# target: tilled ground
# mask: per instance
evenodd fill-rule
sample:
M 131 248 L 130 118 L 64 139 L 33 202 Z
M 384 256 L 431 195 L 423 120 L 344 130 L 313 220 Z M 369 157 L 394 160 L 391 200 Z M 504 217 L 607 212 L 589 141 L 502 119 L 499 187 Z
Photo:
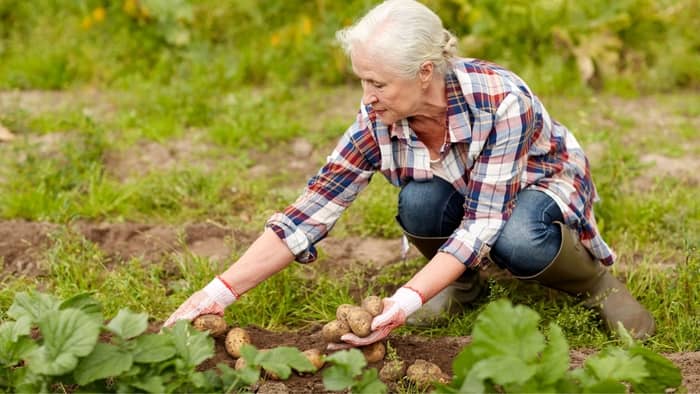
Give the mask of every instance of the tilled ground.
M 254 236 L 212 223 L 191 224 L 178 229 L 172 227 L 127 223 L 118 224 L 88 223 L 74 223 L 72 228 L 97 245 L 116 262 L 122 259 L 139 256 L 147 260 L 156 260 L 174 251 L 186 249 L 193 253 L 225 263 L 237 242 L 249 242 Z M 46 273 L 42 265 L 42 254 L 52 244 L 50 233 L 60 227 L 54 224 L 22 221 L 2 221 L 0 225 L 0 260 L 4 264 L 0 279 L 20 275 L 36 277 Z M 417 336 L 404 336 L 392 335 L 389 340 L 392 347 L 400 358 L 410 363 L 418 359 L 430 361 L 440 366 L 445 372 L 450 373 L 452 360 L 470 340 L 469 336 L 429 338 Z M 320 333 L 321 325 L 316 325 L 299 331 L 283 332 L 274 332 L 255 327 L 248 327 L 254 345 L 261 349 L 282 346 L 293 346 L 303 350 L 314 348 L 325 349 Z M 377 253 L 369 253 L 373 258 L 372 263 L 379 267 L 398 261 L 398 254 L 387 250 L 398 250 L 391 240 L 369 239 L 327 240 L 340 259 L 349 257 L 346 246 L 353 244 L 353 250 L 374 249 Z M 664 354 L 682 370 L 684 385 L 690 393 L 700 392 L 700 352 L 685 352 Z M 315 393 L 324 391 L 321 373 L 302 376 L 294 375 L 284 383 L 289 391 L 295 393 Z M 201 367 L 209 368 L 221 362 L 233 365 L 235 361 L 224 350 L 222 338 L 216 340 L 216 356 Z M 571 352 L 571 367 L 579 366 L 594 350 L 579 349 Z M 384 363 L 379 362 L 369 365 L 379 369 Z

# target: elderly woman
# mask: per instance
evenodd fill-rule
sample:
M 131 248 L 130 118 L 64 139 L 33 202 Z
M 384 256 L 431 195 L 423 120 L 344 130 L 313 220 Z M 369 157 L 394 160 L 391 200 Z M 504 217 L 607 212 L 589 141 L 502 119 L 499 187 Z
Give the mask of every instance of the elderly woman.
M 375 7 L 354 25 L 336 33 L 364 89 L 359 114 L 317 175 L 310 180 L 303 194 L 291 206 L 269 218 L 264 232 L 232 266 L 181 305 L 164 324 L 208 313 L 220 314 L 241 295 L 295 260 L 306 264 L 317 258 L 314 244 L 324 238 L 345 209 L 365 187 L 374 173 L 379 172 L 400 189 L 397 218 L 407 237 L 430 261 L 391 297 L 384 299 L 384 312 L 373 319 L 371 336 L 362 339 L 347 333 L 343 341 L 359 347 L 382 339 L 420 308 L 433 314 L 446 309 L 453 300 L 468 302 L 479 294 L 478 268 L 486 258 L 511 272 L 513 276 L 582 297 L 585 305 L 597 309 L 607 325 L 614 328 L 619 322 L 637 338 L 653 334 L 655 326 L 652 316 L 606 268 L 616 257 L 598 231 L 592 207 L 597 197 L 586 157 L 573 135 L 564 126 L 551 119 L 542 103 L 516 74 L 492 63 L 455 56 L 456 38 L 444 29 L 438 15 L 414 0 L 390 0 Z

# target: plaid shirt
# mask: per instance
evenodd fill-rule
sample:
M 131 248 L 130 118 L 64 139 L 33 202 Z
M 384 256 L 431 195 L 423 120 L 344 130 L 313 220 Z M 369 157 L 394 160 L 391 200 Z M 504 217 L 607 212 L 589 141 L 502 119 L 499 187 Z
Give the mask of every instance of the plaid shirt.
M 598 198 L 591 176 L 587 158 L 573 135 L 562 125 L 552 120 L 541 102 L 518 76 L 492 63 L 474 59 L 456 59 L 445 77 L 445 86 L 448 108 L 449 140 L 441 156 L 450 183 L 465 197 L 463 221 L 439 250 L 451 254 L 468 266 L 477 267 L 488 254 L 515 206 L 517 193 L 526 188 L 541 190 L 554 199 L 562 211 L 567 225 L 576 229 L 583 244 L 602 264 L 613 264 L 615 255 L 602 238 L 597 228 L 592 206 Z M 299 262 L 310 262 L 316 259 L 314 244 L 324 238 L 343 212 L 367 185 L 375 172 L 380 171 L 392 185 L 400 187 L 413 180 L 419 181 L 432 179 L 429 151 L 410 128 L 406 118 L 388 126 L 378 119 L 371 106 L 361 105 L 356 121 L 344 134 L 318 174 L 310 179 L 303 194 L 281 213 L 274 214 L 266 224 L 286 243 Z

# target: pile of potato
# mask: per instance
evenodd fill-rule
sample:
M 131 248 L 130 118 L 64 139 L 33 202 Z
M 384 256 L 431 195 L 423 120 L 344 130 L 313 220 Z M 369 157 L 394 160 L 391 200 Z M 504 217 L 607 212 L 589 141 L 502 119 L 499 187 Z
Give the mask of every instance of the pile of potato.
M 374 296 L 369 296 L 362 301 L 361 306 L 342 304 L 336 309 L 336 319 L 323 326 L 322 331 L 322 338 L 328 343 L 341 343 L 341 336 L 351 332 L 360 337 L 366 337 L 371 333 L 371 320 L 382 312 L 382 301 L 380 297 Z M 404 376 L 415 385 L 422 388 L 427 388 L 434 382 L 447 383 L 450 379 L 436 364 L 419 359 L 408 367 L 405 361 L 399 360 L 390 360 L 385 362 L 379 373 L 380 380 L 391 384 L 400 381 Z M 217 315 L 204 315 L 197 318 L 192 322 L 194 327 L 201 331 L 208 331 L 214 338 L 226 334 L 225 341 L 225 349 L 232 357 L 236 358 L 235 369 L 242 369 L 245 365 L 245 361 L 241 356 L 240 349 L 245 344 L 251 344 L 251 338 L 247 331 L 239 327 L 229 329 L 227 324 L 223 318 Z M 386 346 L 382 341 L 360 348 L 369 364 L 384 360 L 386 353 Z M 302 352 L 317 369 L 321 369 L 324 365 L 324 353 L 318 349 L 310 349 Z M 268 371 L 266 376 L 271 379 L 279 379 Z
M 369 296 L 362 301 L 361 306 L 347 304 L 343 304 L 338 307 L 336 311 L 336 319 L 323 326 L 322 333 L 323 340 L 329 343 L 340 343 L 343 335 L 351 332 L 360 337 L 367 337 L 371 332 L 371 323 L 373 318 L 382 312 L 383 306 L 381 298 L 377 296 Z M 369 364 L 383 360 L 386 353 L 386 348 L 383 342 L 376 342 L 376 343 L 366 346 L 360 348 Z
M 244 328 L 234 327 L 229 330 L 226 322 L 223 317 L 216 315 L 202 315 L 193 320 L 192 324 L 194 328 L 200 331 L 208 331 L 212 337 L 218 337 L 226 334 L 224 345 L 228 354 L 237 359 L 235 365 L 235 369 L 241 369 L 245 367 L 245 359 L 241 357 L 241 347 L 246 344 L 252 344 L 251 338 L 248 332 Z M 325 362 L 323 353 L 317 349 L 309 349 L 302 352 L 311 363 L 318 369 L 322 368 Z M 268 372 L 267 377 L 275 379 L 275 375 Z M 268 349 L 260 349 L 262 353 Z

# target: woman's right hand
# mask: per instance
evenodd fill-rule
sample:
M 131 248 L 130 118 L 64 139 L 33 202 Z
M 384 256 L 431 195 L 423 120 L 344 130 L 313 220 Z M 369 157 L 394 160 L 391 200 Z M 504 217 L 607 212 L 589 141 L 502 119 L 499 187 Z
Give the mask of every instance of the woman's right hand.
M 231 289 L 232 288 L 217 276 L 206 286 L 202 289 L 194 293 L 182 304 L 177 309 L 165 322 L 163 326 L 168 327 L 172 326 L 177 320 L 192 320 L 201 315 L 208 314 L 214 314 L 222 316 L 226 307 L 234 302 L 238 299 L 238 295 Z

